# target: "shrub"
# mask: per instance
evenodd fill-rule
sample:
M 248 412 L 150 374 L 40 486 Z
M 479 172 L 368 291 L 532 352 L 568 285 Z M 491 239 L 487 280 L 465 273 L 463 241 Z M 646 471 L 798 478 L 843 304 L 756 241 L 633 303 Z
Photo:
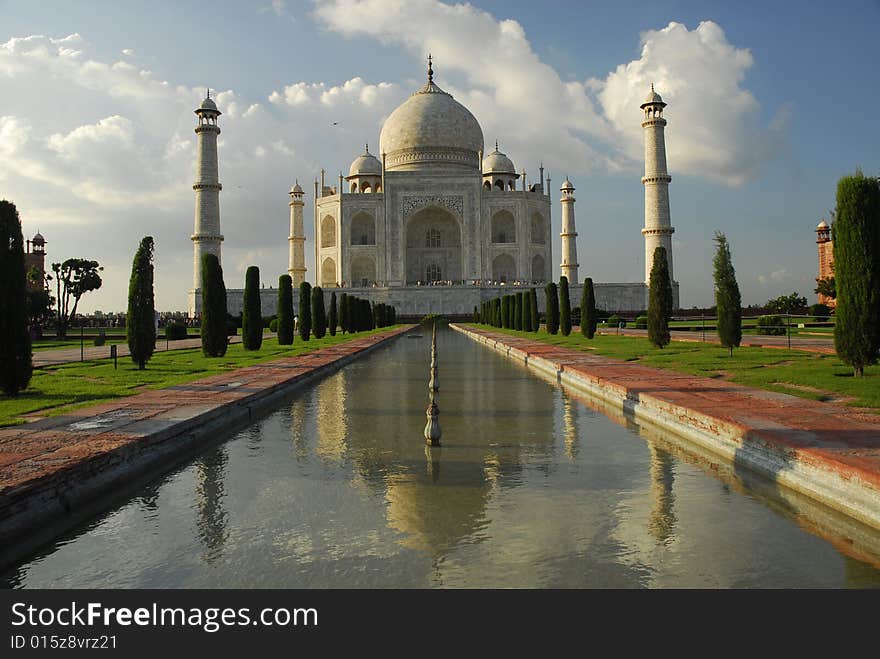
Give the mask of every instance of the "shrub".
M 824 304 L 819 303 L 810 305 L 809 310 L 810 315 L 814 316 L 816 322 L 826 322 L 830 320 L 831 308 Z
M 187 328 L 183 323 L 177 322 L 169 322 L 165 328 L 165 336 L 166 340 L 179 340 L 186 339 L 188 334 Z
M 777 315 L 762 315 L 757 320 L 757 333 L 761 335 L 786 335 L 786 329 L 784 321 L 782 317 Z
M 272 333 L 277 333 L 278 327 L 278 318 L 274 318 L 269 321 L 268 328 Z
M 615 328 L 619 327 L 623 323 L 624 323 L 623 327 L 627 327 L 623 319 L 619 314 L 613 314 L 607 318 L 606 323 L 609 327 L 613 327 Z
M 104 329 L 100 329 L 98 333 L 93 342 L 95 346 L 102 346 L 106 344 L 106 332 Z
M 635 329 L 647 329 L 648 319 L 647 315 L 640 315 L 635 318 Z

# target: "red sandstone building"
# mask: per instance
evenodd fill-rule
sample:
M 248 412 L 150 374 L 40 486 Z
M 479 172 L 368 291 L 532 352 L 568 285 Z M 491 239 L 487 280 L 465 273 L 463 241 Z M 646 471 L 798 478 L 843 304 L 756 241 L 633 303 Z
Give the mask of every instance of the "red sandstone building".
M 32 239 L 26 241 L 27 249 L 24 256 L 25 262 L 26 283 L 29 290 L 42 290 L 45 285 L 45 246 L 46 242 L 43 236 L 38 232 Z M 32 270 L 36 270 L 39 276 L 31 276 Z
M 816 241 L 818 249 L 818 273 L 817 282 L 822 279 L 828 278 L 833 276 L 833 242 L 831 239 L 831 228 L 823 218 L 816 228 L 817 237 Z M 833 308 L 837 305 L 835 300 L 820 294 L 818 296 L 818 302 Z

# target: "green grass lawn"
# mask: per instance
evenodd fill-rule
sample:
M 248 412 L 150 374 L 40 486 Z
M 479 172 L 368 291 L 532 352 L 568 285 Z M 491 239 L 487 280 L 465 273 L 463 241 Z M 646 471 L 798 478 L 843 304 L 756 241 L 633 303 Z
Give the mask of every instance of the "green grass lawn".
M 737 383 L 762 389 L 790 394 L 816 400 L 830 400 L 861 407 L 880 408 L 880 365 L 865 367 L 865 376 L 859 380 L 853 377 L 851 368 L 845 365 L 834 355 L 821 355 L 804 351 L 745 347 L 735 349 L 732 359 L 725 348 L 709 343 L 671 342 L 664 350 L 653 347 L 645 337 L 598 335 L 590 341 L 578 333 L 565 337 L 560 334 L 554 336 L 543 332 L 529 333 L 484 326 L 478 326 L 498 332 L 522 337 L 628 361 L 635 361 L 648 366 L 708 377 L 721 378 Z
M 119 368 L 114 370 L 112 360 L 86 361 L 35 369 L 29 388 L 16 397 L 0 396 L 0 427 L 26 422 L 20 415 L 36 412 L 48 416 L 67 412 L 73 409 L 137 393 L 143 389 L 158 389 L 188 382 L 223 372 L 283 357 L 299 355 L 324 347 L 381 332 L 391 328 L 349 335 L 339 334 L 303 342 L 297 334 L 293 346 L 279 346 L 276 338 L 264 339 L 261 351 L 245 351 L 240 343 L 231 345 L 223 358 L 208 358 L 203 356 L 200 348 L 155 353 L 145 370 L 139 371 L 128 357 L 119 359 Z

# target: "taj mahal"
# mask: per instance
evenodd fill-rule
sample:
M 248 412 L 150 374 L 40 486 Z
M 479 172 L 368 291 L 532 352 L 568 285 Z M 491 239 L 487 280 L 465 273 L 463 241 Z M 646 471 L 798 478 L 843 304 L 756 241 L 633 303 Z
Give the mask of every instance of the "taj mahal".
M 553 279 L 553 237 L 551 233 L 551 180 L 540 165 L 537 180 L 531 182 L 496 145 L 487 154 L 482 129 L 474 115 L 435 83 L 432 60 L 429 55 L 426 83 L 391 113 L 381 129 L 376 155 L 367 147 L 351 164 L 348 175 L 327 182 L 323 169 L 315 181 L 312 201 L 315 240 L 312 248 L 317 272 L 307 278 L 304 226 L 305 191 L 298 182 L 290 189 L 289 266 L 296 296 L 303 280 L 322 287 L 327 295 L 339 289 L 370 300 L 394 305 L 403 316 L 430 314 L 467 315 L 482 302 L 514 289 L 535 287 L 543 309 L 543 284 Z M 663 101 L 653 88 L 641 106 L 645 135 L 644 216 L 645 279 L 630 283 L 594 283 L 597 307 L 610 311 L 638 311 L 647 308 L 648 281 L 655 247 L 665 246 L 672 278 L 672 241 L 664 135 Z M 200 266 L 203 253 L 221 254 L 218 149 L 220 111 L 209 93 L 196 111 L 198 146 L 195 213 L 193 286 L 189 296 L 189 314 L 200 313 Z M 560 271 L 570 282 L 572 306 L 578 305 L 581 284 L 577 254 L 574 185 L 566 178 L 561 185 Z M 263 314 L 275 313 L 277 289 L 261 289 Z M 228 289 L 228 311 L 233 314 L 241 313 L 243 290 Z M 674 304 L 678 307 L 678 283 L 673 280 Z

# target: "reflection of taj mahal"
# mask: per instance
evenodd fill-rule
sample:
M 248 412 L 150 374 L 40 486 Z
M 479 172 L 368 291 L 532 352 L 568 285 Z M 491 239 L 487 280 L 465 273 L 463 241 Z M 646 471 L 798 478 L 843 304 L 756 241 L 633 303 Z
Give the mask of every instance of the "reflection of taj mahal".
M 317 272 L 307 279 L 327 290 L 337 288 L 355 289 L 358 296 L 392 304 L 404 315 L 429 313 L 467 314 L 482 302 L 516 286 L 536 286 L 542 307 L 544 283 L 553 279 L 550 181 L 541 165 L 537 181 L 531 182 L 497 146 L 486 155 L 481 127 L 471 112 L 434 83 L 430 57 L 427 83 L 393 111 L 382 126 L 377 157 L 366 147 L 350 166 L 348 175 L 330 185 L 323 174 L 314 184 L 314 255 Z M 209 97 L 198 110 L 199 154 L 194 241 L 194 283 L 189 310 L 196 313 L 200 305 L 198 268 L 203 252 L 220 253 L 219 198 L 216 152 L 219 110 Z M 642 107 L 645 112 L 646 142 L 646 211 L 644 235 L 649 259 L 656 243 L 671 248 L 663 127 L 662 100 L 653 91 Z M 579 298 L 579 284 L 573 186 L 567 179 L 561 186 L 561 273 L 569 278 L 575 303 Z M 296 288 L 306 277 L 304 223 L 305 190 L 297 182 L 290 192 L 289 272 Z M 597 306 L 610 310 L 640 310 L 646 307 L 646 285 L 642 283 L 596 284 Z M 229 311 L 236 314 L 241 304 L 241 291 L 229 290 Z M 273 313 L 276 302 L 266 290 L 263 302 L 264 313 Z

